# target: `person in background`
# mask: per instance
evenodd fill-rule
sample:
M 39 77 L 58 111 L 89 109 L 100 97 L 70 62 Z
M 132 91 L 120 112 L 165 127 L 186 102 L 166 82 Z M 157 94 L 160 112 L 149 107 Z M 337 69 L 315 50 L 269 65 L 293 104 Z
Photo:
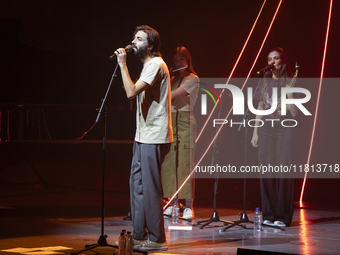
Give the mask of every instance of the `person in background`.
M 274 119 L 283 120 L 284 118 L 291 119 L 297 115 L 297 107 L 291 103 L 287 109 L 287 116 L 281 116 L 277 111 L 267 116 L 256 115 L 257 122 L 255 125 L 251 142 L 254 147 L 258 147 L 258 153 L 259 165 L 286 166 L 293 163 L 293 127 L 286 127 L 282 126 L 280 121 L 275 121 L 272 125 L 272 121 L 265 121 L 267 119 Z M 272 176 L 262 177 L 260 181 L 262 208 L 264 224 L 269 225 L 275 225 L 281 227 L 290 226 L 293 214 L 293 196 L 294 180 L 285 173 L 276 173 Z M 266 110 L 271 108 L 273 87 L 278 89 L 278 98 L 281 97 L 281 88 L 289 85 L 292 79 L 292 73 L 285 52 L 280 48 L 275 48 L 268 53 L 267 60 L 267 65 L 273 65 L 273 67 L 265 72 L 264 76 L 254 97 L 259 101 L 258 110 Z M 264 126 L 258 127 L 260 118 L 264 122 Z M 294 93 L 287 93 L 288 98 L 294 98 Z
M 181 46 L 174 49 L 173 54 L 173 61 L 174 67 L 170 70 L 171 80 L 171 90 L 172 104 L 171 108 L 172 116 L 172 123 L 174 138 L 170 151 L 166 156 L 162 166 L 162 183 L 165 198 L 171 198 L 190 173 L 193 167 L 195 147 L 196 131 L 196 120 L 193 113 L 193 109 L 198 97 L 199 79 L 193 68 L 191 56 L 188 50 L 185 47 Z M 193 205 L 195 194 L 194 178 L 190 178 L 178 194 L 178 199 L 185 199 L 185 208 L 183 214 L 183 218 L 194 219 L 194 214 Z M 168 206 L 164 212 L 165 215 L 171 215 L 172 206 Z

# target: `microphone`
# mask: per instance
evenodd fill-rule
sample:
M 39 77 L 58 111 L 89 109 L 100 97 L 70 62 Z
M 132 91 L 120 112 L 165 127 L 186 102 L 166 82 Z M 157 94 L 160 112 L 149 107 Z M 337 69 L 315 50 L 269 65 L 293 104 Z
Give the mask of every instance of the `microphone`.
M 259 75 L 263 72 L 268 70 L 269 69 L 273 69 L 274 67 L 274 65 L 272 64 L 269 65 L 263 68 L 256 72 L 257 75 Z
M 131 52 L 132 50 L 133 52 L 133 46 L 132 45 L 128 45 L 124 48 L 127 53 Z M 109 57 L 110 60 L 112 60 L 116 58 L 117 57 L 115 53 L 110 56 Z
M 174 70 L 172 70 L 172 72 L 176 72 L 180 70 L 184 69 L 188 67 L 188 65 L 181 67 Z

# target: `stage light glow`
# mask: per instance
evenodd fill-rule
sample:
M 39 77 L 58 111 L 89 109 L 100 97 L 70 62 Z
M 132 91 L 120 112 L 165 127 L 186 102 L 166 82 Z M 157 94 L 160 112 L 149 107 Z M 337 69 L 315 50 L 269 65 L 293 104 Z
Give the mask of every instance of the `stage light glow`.
M 27 248 L 25 248 L 21 247 L 9 249 L 1 250 L 3 252 L 13 253 L 26 254 L 45 254 L 43 255 L 52 254 L 63 254 L 62 250 L 69 250 L 73 248 L 62 246 L 48 246 L 46 247 Z
M 300 209 L 300 229 L 299 234 L 301 242 L 301 243 L 306 244 L 310 243 L 309 236 L 308 222 L 307 218 L 308 214 L 306 210 L 304 209 Z M 302 254 L 311 254 L 311 250 L 309 245 L 302 245 Z
M 305 164 L 309 165 L 310 163 L 311 156 L 313 145 L 315 133 L 317 118 L 318 114 L 319 104 L 322 86 L 322 81 L 324 73 L 324 68 L 326 56 L 328 41 L 329 32 L 331 17 L 332 10 L 333 0 L 330 0 L 329 12 L 328 16 L 328 20 L 326 33 L 324 49 L 323 56 L 322 65 L 321 69 L 320 80 L 317 98 L 316 107 L 314 117 L 313 127 L 312 132 L 309 149 L 307 161 L 307 163 Z M 307 172 L 305 172 L 303 183 L 300 196 L 300 206 L 301 208 L 305 186 L 306 184 Z
M 221 126 L 217 131 L 215 135 L 205 151 L 191 172 L 182 184 L 171 198 L 163 208 L 164 211 L 166 208 L 172 201 L 190 178 L 193 174 L 195 170 L 196 166 L 198 166 L 205 156 L 213 144 L 221 130 L 224 125 L 221 125 Z M 276 17 L 282 2 L 282 0 L 280 0 L 280 1 L 273 16 L 272 20 L 269 26 L 260 48 L 252 66 L 247 76 L 247 78 L 244 84 L 243 85 L 241 90 L 243 90 L 248 79 L 254 67 L 256 62 L 265 42 L 270 31 L 273 23 Z M 227 120 L 233 108 L 234 107 L 231 107 L 226 117 L 225 116 L 225 120 Z M 227 84 L 230 78 L 230 76 L 227 82 Z M 261 11 L 263 7 L 264 6 L 262 6 Z M 209 119 L 211 115 L 212 114 L 210 114 Z M 197 143 L 197 138 L 196 141 Z

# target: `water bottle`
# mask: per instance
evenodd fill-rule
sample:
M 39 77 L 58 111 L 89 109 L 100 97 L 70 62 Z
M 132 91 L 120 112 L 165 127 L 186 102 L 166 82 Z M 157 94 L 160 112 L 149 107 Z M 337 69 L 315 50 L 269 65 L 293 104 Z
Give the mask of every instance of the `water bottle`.
M 123 231 L 120 235 L 119 239 L 118 240 L 118 255 L 126 255 L 126 236 L 124 232 Z
M 126 255 L 132 255 L 133 253 L 133 236 L 132 236 L 130 231 L 128 231 L 126 237 Z
M 178 224 L 179 218 L 179 207 L 177 199 L 176 201 L 175 199 L 174 204 L 172 210 L 172 223 L 174 224 Z
M 255 212 L 254 213 L 254 231 L 261 231 L 262 226 L 261 225 L 261 213 L 259 209 L 260 208 L 256 208 Z

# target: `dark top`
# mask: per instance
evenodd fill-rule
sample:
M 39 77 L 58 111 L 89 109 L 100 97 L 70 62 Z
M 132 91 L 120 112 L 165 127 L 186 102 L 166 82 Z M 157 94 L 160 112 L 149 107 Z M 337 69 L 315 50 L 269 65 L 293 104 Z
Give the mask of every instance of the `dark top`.
M 272 95 L 273 89 L 274 87 L 278 88 L 279 84 L 279 80 L 270 78 L 264 78 L 268 81 L 269 81 L 268 92 L 267 90 L 268 95 L 267 97 L 263 95 L 262 94 L 262 89 L 264 85 L 264 79 L 261 80 L 258 90 L 257 90 L 254 98 L 258 100 L 263 102 L 267 99 L 267 106 L 263 105 L 264 109 L 262 110 L 267 110 L 271 108 L 272 100 Z M 272 114 L 268 115 L 264 115 L 265 119 L 278 119 L 289 118 L 293 118 L 289 110 L 288 109 L 285 116 L 281 116 L 277 113 L 276 109 Z M 281 88 L 277 90 L 278 98 L 278 103 L 281 97 Z M 290 82 L 291 78 L 287 78 L 285 83 L 284 86 Z

